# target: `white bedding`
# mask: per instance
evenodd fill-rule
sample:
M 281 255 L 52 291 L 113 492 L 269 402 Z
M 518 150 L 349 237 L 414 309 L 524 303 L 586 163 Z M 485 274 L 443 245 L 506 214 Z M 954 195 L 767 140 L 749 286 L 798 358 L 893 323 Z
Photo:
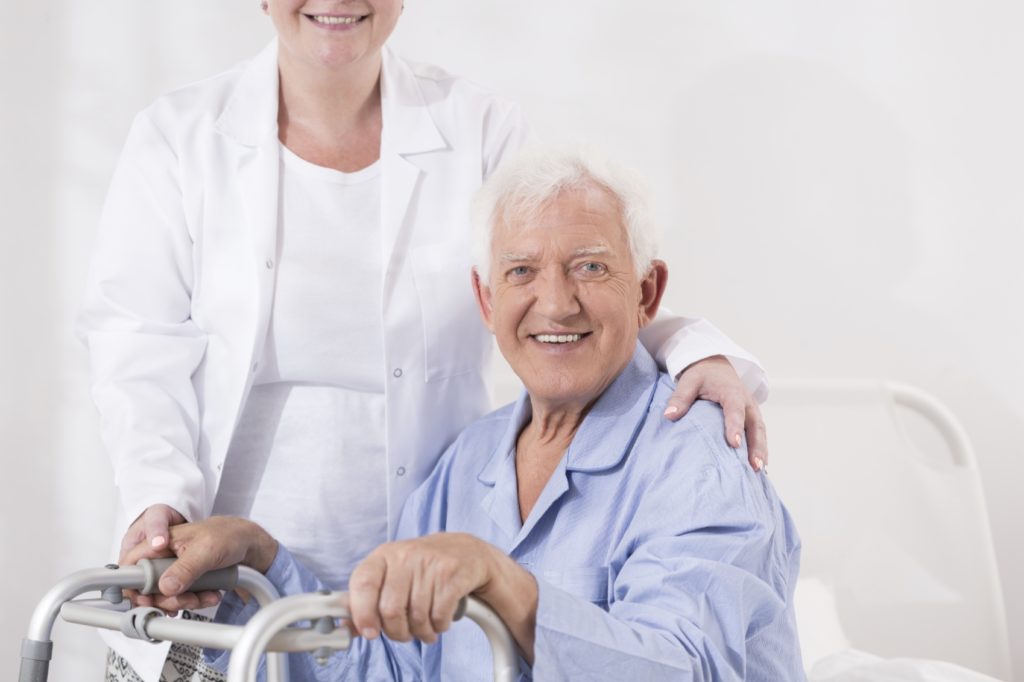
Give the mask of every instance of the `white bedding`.
M 842 652 L 829 655 L 816 662 L 808 673 L 809 682 L 999 682 L 994 678 L 975 672 L 954 664 L 940 661 L 917 659 L 886 659 L 861 651 L 851 649 Z
M 808 682 L 999 682 L 999 680 L 952 663 L 929 659 L 895 658 L 886 659 L 854 648 L 844 632 L 840 622 L 834 590 L 816 578 L 801 578 L 797 583 L 795 599 L 797 623 L 805 667 L 808 671 Z

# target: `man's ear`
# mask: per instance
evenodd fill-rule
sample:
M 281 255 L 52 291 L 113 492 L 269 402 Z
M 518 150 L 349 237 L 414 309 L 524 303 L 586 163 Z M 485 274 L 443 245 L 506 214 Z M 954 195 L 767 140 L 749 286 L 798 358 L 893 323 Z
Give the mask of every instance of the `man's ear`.
M 493 333 L 493 312 L 490 287 L 483 283 L 476 268 L 474 266 L 471 271 L 471 277 L 474 294 L 482 320 L 487 328 Z
M 652 321 L 656 315 L 663 295 L 667 286 L 668 270 L 666 263 L 660 260 L 653 260 L 647 274 L 641 282 L 641 291 L 639 305 L 639 327 L 642 328 Z

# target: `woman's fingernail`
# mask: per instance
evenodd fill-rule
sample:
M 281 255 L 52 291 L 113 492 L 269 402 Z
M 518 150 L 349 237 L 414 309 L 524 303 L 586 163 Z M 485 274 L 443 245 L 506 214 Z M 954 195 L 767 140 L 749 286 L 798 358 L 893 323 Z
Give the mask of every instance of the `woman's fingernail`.
M 664 416 L 669 417 L 679 412 L 679 408 L 674 405 L 669 405 L 664 412 Z
M 160 548 L 166 544 L 166 538 L 162 536 L 157 536 L 151 539 L 151 546 L 154 548 Z
M 181 584 L 179 580 L 173 577 L 165 577 L 162 582 L 165 594 L 173 595 L 178 593 L 181 588 Z
M 374 628 L 367 628 L 361 631 L 362 636 L 366 639 L 375 639 L 378 635 L 378 631 Z
M 763 461 L 760 457 L 755 457 L 754 462 L 756 472 L 757 471 L 761 471 L 764 466 Z
M 734 447 L 740 447 L 742 442 L 742 438 L 740 434 L 738 433 L 733 436 Z

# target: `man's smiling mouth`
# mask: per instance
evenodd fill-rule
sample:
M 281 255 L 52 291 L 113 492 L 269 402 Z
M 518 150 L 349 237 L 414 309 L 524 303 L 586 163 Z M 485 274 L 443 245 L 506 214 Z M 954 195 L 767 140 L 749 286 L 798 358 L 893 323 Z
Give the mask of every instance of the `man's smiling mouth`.
M 585 333 L 561 334 L 541 334 L 531 335 L 531 337 L 541 343 L 558 344 L 574 343 L 579 341 L 589 335 L 590 331 Z

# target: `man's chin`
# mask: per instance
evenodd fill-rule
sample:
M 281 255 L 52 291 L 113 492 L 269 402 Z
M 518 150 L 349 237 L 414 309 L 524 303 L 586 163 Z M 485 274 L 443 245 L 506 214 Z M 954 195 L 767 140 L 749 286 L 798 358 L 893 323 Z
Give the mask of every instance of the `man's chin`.
M 530 381 L 524 381 L 524 385 L 534 405 L 550 408 L 581 408 L 591 403 L 599 397 L 604 387 L 603 383 L 595 381 L 582 381 L 579 376 L 566 379 L 553 378 Z

